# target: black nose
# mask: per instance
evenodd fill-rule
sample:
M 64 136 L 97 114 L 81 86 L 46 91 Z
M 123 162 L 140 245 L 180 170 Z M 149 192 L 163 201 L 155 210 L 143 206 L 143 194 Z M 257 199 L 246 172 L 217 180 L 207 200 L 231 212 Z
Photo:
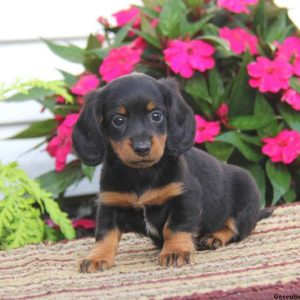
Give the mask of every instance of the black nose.
M 151 141 L 142 141 L 144 142 L 138 141 L 140 142 L 133 142 L 133 149 L 136 154 L 140 156 L 147 156 L 145 155 L 149 154 L 151 147 Z

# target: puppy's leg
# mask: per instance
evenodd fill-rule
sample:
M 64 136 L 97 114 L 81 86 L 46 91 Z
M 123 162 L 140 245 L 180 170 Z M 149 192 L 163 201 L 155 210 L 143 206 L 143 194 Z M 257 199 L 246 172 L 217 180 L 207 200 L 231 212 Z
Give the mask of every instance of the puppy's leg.
M 166 223 L 163 230 L 164 243 L 163 247 L 159 256 L 159 264 L 164 267 L 171 266 L 175 266 L 180 267 L 186 264 L 190 263 L 190 257 L 191 253 L 194 249 L 194 244 L 192 238 L 192 233 L 186 232 L 175 232 L 170 229 Z
M 102 271 L 110 268 L 114 266 L 114 262 L 117 251 L 118 246 L 121 236 L 121 230 L 118 226 L 118 218 L 114 208 L 105 206 L 99 206 L 98 209 L 97 219 L 96 238 L 96 242 L 92 250 L 88 256 L 80 262 L 79 271 L 82 273 L 92 273 L 100 270 Z
M 185 193 L 185 195 L 176 199 L 173 204 L 173 208 L 169 217 L 163 229 L 163 234 L 164 242 L 163 247 L 159 256 L 159 264 L 165 267 L 168 266 L 175 266 L 180 267 L 190 262 L 190 257 L 194 249 L 194 245 L 193 234 L 198 231 L 200 220 L 200 213 L 201 209 L 198 202 L 194 199 L 192 194 Z
M 214 250 L 227 244 L 234 238 L 239 234 L 236 225 L 234 218 L 229 218 L 225 223 L 223 228 L 220 230 L 216 232 L 202 236 L 198 242 L 197 243 L 197 248 L 198 250 L 202 250 L 213 249 Z
M 81 261 L 80 266 L 80 273 L 90 273 L 97 272 L 98 270 L 102 271 L 110 268 L 114 266 L 114 262 L 120 238 L 121 238 L 121 233 L 117 228 L 106 233 L 104 237 L 100 240 L 96 241 L 96 243 L 94 247 L 90 253 L 86 258 Z

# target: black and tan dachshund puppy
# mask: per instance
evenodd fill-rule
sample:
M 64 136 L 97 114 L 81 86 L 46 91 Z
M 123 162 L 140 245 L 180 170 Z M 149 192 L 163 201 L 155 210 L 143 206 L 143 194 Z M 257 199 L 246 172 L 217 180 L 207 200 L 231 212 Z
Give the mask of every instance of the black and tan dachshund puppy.
M 259 192 L 255 182 L 248 172 L 239 167 L 222 163 L 210 155 L 193 147 L 195 128 L 193 111 L 185 102 L 179 91 L 176 81 L 169 79 L 157 80 L 143 74 L 133 74 L 116 79 L 101 89 L 93 92 L 88 97 L 73 132 L 74 149 L 83 163 L 94 166 L 103 162 L 100 184 L 100 194 L 97 218 L 96 243 L 92 251 L 80 264 L 80 271 L 88 273 L 111 268 L 114 264 L 118 246 L 122 233 L 129 232 L 136 232 L 150 237 L 161 250 L 158 263 L 163 266 L 181 266 L 189 263 L 191 253 L 196 249 L 216 249 L 230 242 L 244 239 L 254 228 L 258 220 L 271 214 L 268 210 L 259 210 Z

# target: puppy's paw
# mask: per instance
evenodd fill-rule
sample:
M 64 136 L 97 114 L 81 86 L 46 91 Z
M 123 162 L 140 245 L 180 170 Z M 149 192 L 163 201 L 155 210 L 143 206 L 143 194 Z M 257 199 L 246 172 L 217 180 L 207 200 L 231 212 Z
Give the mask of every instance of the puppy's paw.
M 214 250 L 224 246 L 223 242 L 219 238 L 215 237 L 212 235 L 205 235 L 201 237 L 197 243 L 197 249 L 200 250 Z
M 94 273 L 98 271 L 102 271 L 107 270 L 114 266 L 114 262 L 103 259 L 101 259 L 95 260 L 97 259 L 86 258 L 81 261 L 79 265 L 79 272 L 82 273 Z
M 191 253 L 190 252 L 182 251 L 169 251 L 171 252 L 162 251 L 160 255 L 159 256 L 159 264 L 164 267 L 174 266 L 177 267 L 181 267 L 185 265 L 190 263 L 190 257 Z

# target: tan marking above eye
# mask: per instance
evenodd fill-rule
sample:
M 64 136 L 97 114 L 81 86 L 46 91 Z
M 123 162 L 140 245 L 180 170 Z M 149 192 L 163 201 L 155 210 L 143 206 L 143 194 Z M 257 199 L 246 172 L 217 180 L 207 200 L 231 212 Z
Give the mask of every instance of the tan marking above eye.
M 183 194 L 183 182 L 175 182 L 167 185 L 163 187 L 153 189 L 147 191 L 138 197 L 135 193 L 115 192 L 108 191 L 100 193 L 100 202 L 109 205 L 119 206 L 126 207 L 142 207 L 145 205 L 162 205 L 172 198 L 179 195 Z
M 148 102 L 146 107 L 147 111 L 153 111 L 151 110 L 155 109 L 156 106 L 154 102 L 152 101 L 150 101 Z
M 122 115 L 126 115 L 127 113 L 127 112 L 126 108 L 122 105 L 120 107 L 119 105 L 117 112 Z

